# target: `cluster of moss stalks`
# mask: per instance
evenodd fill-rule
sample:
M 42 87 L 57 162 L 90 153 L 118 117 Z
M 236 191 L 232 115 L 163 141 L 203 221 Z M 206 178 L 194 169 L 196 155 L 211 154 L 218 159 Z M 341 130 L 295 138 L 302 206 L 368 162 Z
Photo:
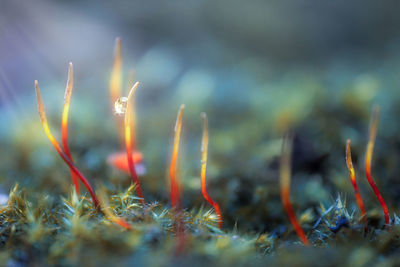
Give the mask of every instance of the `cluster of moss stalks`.
M 218 226 L 218 215 L 212 210 L 201 208 L 175 210 L 165 203 L 145 203 L 136 194 L 135 186 L 131 186 L 125 191 L 102 187 L 97 190 L 102 208 L 96 208 L 91 198 L 76 194 L 72 188 L 68 198 L 40 193 L 15 186 L 9 193 L 7 202 L 0 206 L 0 266 L 81 266 L 139 265 L 160 266 L 203 266 L 209 264 L 220 266 L 250 266 L 270 264 L 274 266 L 359 266 L 378 265 L 385 266 L 400 265 L 399 247 L 400 221 L 396 214 L 392 214 L 390 222 L 384 225 L 380 212 L 373 209 L 366 210 L 366 216 L 361 215 L 355 202 L 348 203 L 344 196 L 339 196 L 329 204 L 311 205 L 307 202 L 307 209 L 301 213 L 297 209 L 305 207 L 294 202 L 300 224 L 311 246 L 305 246 L 300 240 L 283 211 L 281 203 L 271 195 L 277 195 L 277 184 L 257 184 L 257 188 L 245 178 L 236 184 L 244 193 L 239 190 L 237 201 L 232 201 L 227 180 L 232 181 L 237 172 L 233 171 L 219 180 L 223 180 L 219 185 L 221 205 L 228 221 L 221 230 Z M 260 221 L 269 227 L 260 227 L 260 231 L 244 231 L 243 224 L 258 225 Z M 321 127 L 328 121 L 327 114 L 319 112 L 318 106 L 313 112 L 319 115 Z M 225 129 L 218 134 L 223 140 L 235 130 Z M 247 121 L 236 128 L 245 129 L 244 137 L 250 132 Z M 254 173 L 265 168 L 261 163 L 261 168 L 243 177 L 254 175 L 256 179 L 264 176 Z M 256 195 L 254 202 L 245 201 L 248 195 Z M 274 142 L 263 147 L 269 150 L 276 146 Z M 119 57 L 116 57 L 115 69 L 120 69 Z M 235 220 L 239 221 L 239 226 L 230 227 Z M 301 159 L 293 153 L 294 162 Z M 253 117 L 255 124 L 260 124 L 257 117 Z M 262 148 L 256 155 L 264 155 Z M 265 105 L 259 105 L 260 109 L 265 109 Z M 250 147 L 248 153 L 255 154 Z M 318 190 L 313 190 L 312 194 L 318 194 Z M 264 220 L 266 213 L 272 214 Z M 264 140 L 264 135 L 256 138 Z M 294 94 L 296 102 L 299 95 Z M 222 160 L 221 166 L 228 162 Z M 236 170 L 243 168 L 232 166 Z M 297 183 L 301 187 L 305 183 Z

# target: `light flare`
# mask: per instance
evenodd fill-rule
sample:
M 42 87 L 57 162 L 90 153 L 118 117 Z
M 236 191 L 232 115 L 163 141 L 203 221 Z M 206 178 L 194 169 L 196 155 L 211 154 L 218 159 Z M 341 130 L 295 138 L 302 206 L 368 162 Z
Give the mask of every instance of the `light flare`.
M 121 46 L 121 38 L 117 37 L 115 42 L 114 59 L 113 69 L 112 70 L 110 82 L 110 94 L 111 106 L 113 106 L 115 102 L 121 94 L 122 92 L 122 67 Z
M 114 56 L 114 60 L 111 74 L 109 87 L 110 91 L 110 106 L 114 113 L 119 116 L 114 116 L 114 118 L 116 125 L 118 136 L 121 146 L 125 145 L 124 144 L 124 120 L 123 115 L 124 117 L 126 107 L 124 103 L 119 103 L 122 105 L 118 105 L 119 100 L 122 100 L 122 98 L 120 99 L 123 90 L 122 85 L 123 76 L 122 69 L 121 38 L 117 37 L 115 41 Z
M 127 161 L 126 151 L 120 151 L 122 152 L 117 152 L 112 154 L 107 157 L 107 163 L 111 165 L 117 169 L 122 171 L 130 175 L 128 160 Z M 145 172 L 145 168 L 143 162 L 143 156 L 141 152 L 136 150 L 132 150 L 132 157 L 135 164 L 135 168 L 138 175 L 143 175 Z M 141 164 L 143 167 L 141 171 L 139 167 Z

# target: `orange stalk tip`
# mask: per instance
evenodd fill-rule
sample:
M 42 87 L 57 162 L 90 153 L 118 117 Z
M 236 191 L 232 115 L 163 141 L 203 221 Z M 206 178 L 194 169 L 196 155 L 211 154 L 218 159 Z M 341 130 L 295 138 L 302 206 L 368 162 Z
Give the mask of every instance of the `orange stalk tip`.
M 357 204 L 361 212 L 363 223 L 364 221 L 365 227 L 367 224 L 367 217 L 365 208 L 364 203 L 363 201 L 356 182 L 356 178 L 351 156 L 351 140 L 349 139 L 347 140 L 346 149 L 346 164 L 349 171 L 350 178 L 352 185 L 354 189 Z
M 171 203 L 172 207 L 176 209 L 180 209 L 180 200 L 179 193 L 180 195 L 179 183 L 177 179 L 176 172 L 177 159 L 179 150 L 180 139 L 182 124 L 182 118 L 183 110 L 185 106 L 186 105 L 182 104 L 179 109 L 175 126 L 174 130 L 175 132 L 174 136 L 173 147 L 170 165 L 169 171 L 170 181 L 170 193 Z
M 208 127 L 207 118 L 206 113 L 202 112 L 201 117 L 203 121 L 203 133 L 201 150 L 202 154 L 201 165 L 201 188 L 202 194 L 205 199 L 214 209 L 217 215 L 218 219 L 218 223 L 220 230 L 222 227 L 223 221 L 221 211 L 219 206 L 218 203 L 213 200 L 212 199 L 209 195 L 206 189 L 206 169 L 207 165 L 208 147 L 209 140 Z
M 281 197 L 282 203 L 285 210 L 290 220 L 293 227 L 303 244 L 307 246 L 310 244 L 300 224 L 297 219 L 294 211 L 290 201 L 290 190 L 291 168 L 291 164 L 292 142 L 290 138 L 286 136 L 283 141 L 282 146 L 282 153 L 280 167 L 280 177 Z
M 378 200 L 382 208 L 384 215 L 385 225 L 389 225 L 389 213 L 387 205 L 382 196 L 373 179 L 371 175 L 371 162 L 373 154 L 374 145 L 375 143 L 378 125 L 379 113 L 379 106 L 375 106 L 373 110 L 371 117 L 368 142 L 366 150 L 365 163 L 365 167 L 366 177 Z
M 133 144 L 132 139 L 132 134 L 131 123 L 132 111 L 130 107 L 130 101 L 133 97 L 140 82 L 136 82 L 132 87 L 128 94 L 125 115 L 124 124 L 125 122 L 125 138 L 126 154 L 129 170 L 133 181 L 136 185 L 136 191 L 137 195 L 141 198 L 142 205 L 144 203 L 144 199 L 141 188 L 137 173 L 136 172 L 135 165 L 135 161 L 133 160 L 132 151 Z

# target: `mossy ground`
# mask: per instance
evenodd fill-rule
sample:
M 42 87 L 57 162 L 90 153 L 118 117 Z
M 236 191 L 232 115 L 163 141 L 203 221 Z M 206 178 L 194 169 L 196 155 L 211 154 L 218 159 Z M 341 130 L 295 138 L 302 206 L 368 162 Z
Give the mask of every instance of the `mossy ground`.
M 203 266 L 209 264 L 221 266 L 275 265 L 300 266 L 335 266 L 339 264 L 346 266 L 362 266 L 368 264 L 395 265 L 400 262 L 398 254 L 400 231 L 399 220 L 395 214 L 391 227 L 384 229 L 379 225 L 380 215 L 374 223 L 372 215 L 366 231 L 355 209 L 349 209 L 345 201 L 339 196 L 331 206 L 318 208 L 319 217 L 314 219 L 312 210 L 305 211 L 299 218 L 308 235 L 313 246 L 305 248 L 294 234 L 290 225 L 286 224 L 271 232 L 260 233 L 240 231 L 238 228 L 218 230 L 217 225 L 217 218 L 212 210 L 201 208 L 175 213 L 161 203 L 154 202 L 142 205 L 139 198 L 134 196 L 134 185 L 121 192 L 108 192 L 104 189 L 100 190 L 103 198 L 107 198 L 108 205 L 102 208 L 107 208 L 115 215 L 125 220 L 132 227 L 128 230 L 122 227 L 94 206 L 90 199 L 78 196 L 73 189 L 68 198 L 55 199 L 45 194 L 36 194 L 28 197 L 26 191 L 17 185 L 10 191 L 8 203 L 0 208 L 1 236 L 1 260 L 5 266 L 44 266 L 48 265 L 67 266 L 87 265 L 98 266 L 143 264 L 153 266 Z M 184 234 L 177 234 L 174 225 L 178 217 L 182 219 L 184 226 Z

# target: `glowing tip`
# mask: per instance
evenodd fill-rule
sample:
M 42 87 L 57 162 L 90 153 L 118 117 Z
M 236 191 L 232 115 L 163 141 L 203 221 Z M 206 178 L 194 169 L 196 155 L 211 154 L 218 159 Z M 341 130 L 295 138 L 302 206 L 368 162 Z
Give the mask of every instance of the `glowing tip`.
M 43 101 L 41 95 L 41 94 L 37 79 L 36 81 L 35 79 L 35 90 L 37 99 L 38 107 L 40 118 L 42 122 L 43 123 L 47 123 L 47 121 L 44 109 Z
M 351 140 L 349 139 L 347 139 L 346 148 L 346 162 L 348 169 L 353 169 L 353 167 L 351 155 Z
M 181 104 L 180 108 L 179 109 L 177 118 L 174 130 L 176 133 L 179 129 L 180 130 L 182 119 L 182 114 L 185 107 L 185 104 Z
M 132 98 L 136 91 L 140 83 L 138 82 L 136 82 L 132 87 L 129 92 L 128 97 L 128 101 Z

